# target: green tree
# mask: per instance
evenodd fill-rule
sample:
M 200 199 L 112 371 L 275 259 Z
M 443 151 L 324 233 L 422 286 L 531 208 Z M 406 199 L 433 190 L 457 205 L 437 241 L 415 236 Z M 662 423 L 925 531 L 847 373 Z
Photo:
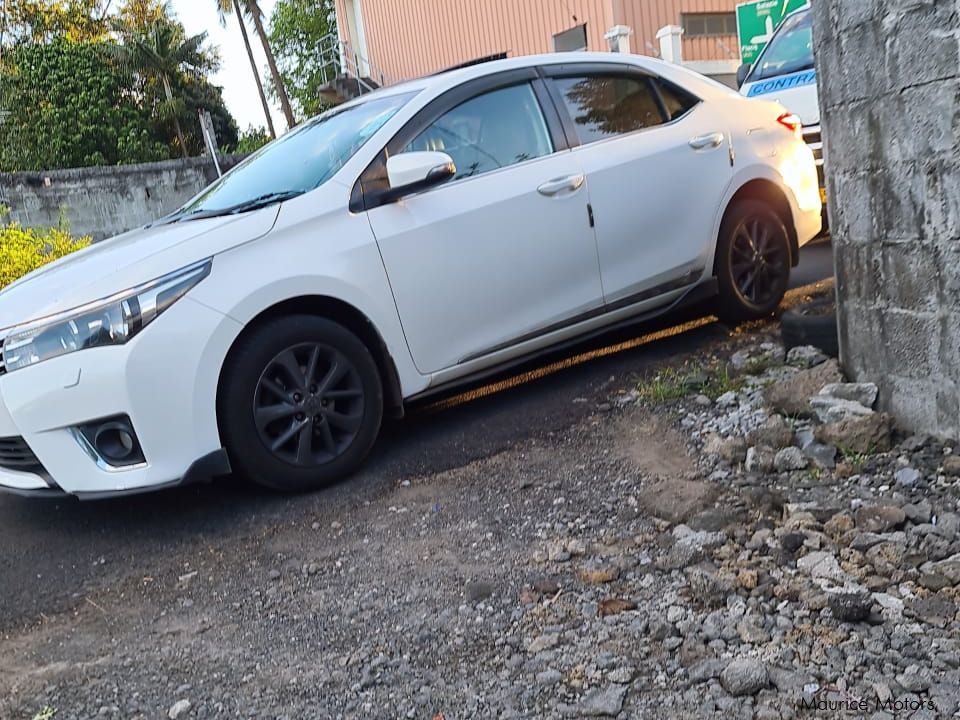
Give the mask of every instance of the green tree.
M 0 85 L 3 89 L 3 101 L 9 113 L 0 127 L 0 171 L 35 170 L 154 161 L 168 157 L 166 146 L 155 137 L 149 113 L 137 103 L 130 91 L 133 81 L 130 73 L 113 62 L 108 46 L 102 43 L 79 43 L 60 38 L 45 44 L 21 44 L 5 54 L 0 69 Z
M 174 80 L 184 72 L 197 71 L 204 67 L 208 61 L 201 49 L 206 40 L 206 32 L 185 38 L 182 26 L 167 20 L 152 23 L 143 31 L 132 28 L 132 32 L 126 33 L 122 45 L 116 46 L 114 55 L 124 66 L 144 77 L 158 80 L 163 89 L 164 99 L 158 107 L 160 119 L 172 119 L 183 157 L 188 157 L 189 153 L 180 119 L 186 108 L 184 98 L 175 96 L 173 90 Z
M 185 66 L 170 77 L 171 92 L 177 101 L 173 107 L 169 107 L 165 87 L 158 73 L 139 72 L 134 90 L 143 105 L 150 109 L 158 137 L 167 138 L 173 152 L 181 152 L 176 120 L 179 124 L 188 154 L 195 155 L 205 152 L 205 144 L 197 117 L 200 111 L 209 111 L 221 147 L 229 147 L 237 142 L 238 130 L 235 121 L 223 102 L 222 89 L 211 84 L 207 76 L 219 68 L 219 58 L 216 52 L 203 47 L 190 66 Z M 185 37 L 185 29 L 172 13 L 168 2 L 164 0 L 125 0 L 111 24 L 125 44 L 138 37 L 152 33 L 156 25 L 172 25 L 174 34 Z
M 47 43 L 58 37 L 80 43 L 105 39 L 109 30 L 107 15 L 112 0 L 5 0 L 0 5 L 0 45 L 31 43 Z
M 225 105 L 221 88 L 210 83 L 205 77 L 192 74 L 182 74 L 177 79 L 174 86 L 174 91 L 177 96 L 183 98 L 185 107 L 184 117 L 191 120 L 190 127 L 196 129 L 185 131 L 188 149 L 192 155 L 202 154 L 206 148 L 199 122 L 194 122 L 200 111 L 206 111 L 210 113 L 219 146 L 223 148 L 229 148 L 237 144 L 239 137 L 239 131 L 236 121 Z
M 264 128 L 250 126 L 247 130 L 241 133 L 236 144 L 232 148 L 232 152 L 239 154 L 249 154 L 254 152 L 262 147 L 271 141 L 271 137 Z
M 236 16 L 251 67 L 271 138 L 275 138 L 276 134 L 269 106 L 258 67 L 253 52 L 243 15 L 238 0 L 216 0 L 221 25 L 225 27 L 227 15 L 232 14 Z
M 238 12 L 242 7 L 242 15 L 251 20 L 265 53 L 276 93 L 289 128 L 293 128 L 297 124 L 283 79 L 280 74 L 274 54 L 263 21 L 263 13 L 257 0 L 234 0 L 231 8 L 229 0 L 217 0 L 218 6 L 221 16 L 231 12 Z M 246 34 L 246 26 L 241 22 L 241 29 L 253 64 L 252 54 Z M 257 76 L 259 85 L 259 73 Z
M 333 0 L 278 0 L 271 15 L 269 40 L 275 51 L 281 76 L 301 118 L 316 115 L 325 108 L 320 91 L 325 82 L 336 74 L 335 61 L 319 56 L 318 49 L 325 38 L 336 31 L 336 14 Z

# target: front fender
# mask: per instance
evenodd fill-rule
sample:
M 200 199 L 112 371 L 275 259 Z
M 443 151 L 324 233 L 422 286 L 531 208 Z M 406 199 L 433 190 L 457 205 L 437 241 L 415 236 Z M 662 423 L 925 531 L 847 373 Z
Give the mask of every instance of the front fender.
M 281 237 L 269 237 L 264 241 L 245 246 L 216 257 L 210 277 L 191 292 L 191 297 L 230 318 L 240 329 L 226 347 L 219 347 L 212 351 L 222 357 L 210 357 L 210 365 L 216 368 L 217 377 L 231 347 L 244 328 L 265 312 L 282 303 L 301 298 L 327 297 L 348 304 L 368 319 L 383 340 L 396 367 L 403 397 L 407 397 L 421 391 L 429 381 L 416 370 L 407 346 L 379 251 L 374 243 L 356 244 L 311 258 L 303 258 L 304 242 Z

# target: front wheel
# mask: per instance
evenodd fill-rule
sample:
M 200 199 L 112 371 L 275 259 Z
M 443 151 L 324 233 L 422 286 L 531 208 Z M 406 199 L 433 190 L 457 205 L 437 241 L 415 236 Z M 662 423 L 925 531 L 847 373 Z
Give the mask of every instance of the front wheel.
M 722 223 L 715 265 L 720 294 L 718 314 L 724 322 L 735 322 L 760 318 L 770 315 L 780 304 L 789 285 L 791 258 L 788 232 L 781 218 L 766 204 L 753 200 L 743 200 L 732 207 Z
M 377 366 L 369 350 L 354 334 L 335 322 L 314 316 L 289 316 L 263 325 L 242 338 L 224 374 L 219 403 L 221 435 L 235 471 L 263 486 L 282 491 L 303 491 L 318 488 L 349 475 L 360 466 L 374 444 L 382 420 L 383 392 Z

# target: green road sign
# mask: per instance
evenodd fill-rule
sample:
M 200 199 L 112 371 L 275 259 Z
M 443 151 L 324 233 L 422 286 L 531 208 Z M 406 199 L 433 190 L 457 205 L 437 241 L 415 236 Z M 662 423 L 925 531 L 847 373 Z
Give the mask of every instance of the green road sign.
M 742 63 L 753 64 L 785 16 L 807 4 L 808 0 L 757 0 L 736 5 L 737 22 L 741 59 Z

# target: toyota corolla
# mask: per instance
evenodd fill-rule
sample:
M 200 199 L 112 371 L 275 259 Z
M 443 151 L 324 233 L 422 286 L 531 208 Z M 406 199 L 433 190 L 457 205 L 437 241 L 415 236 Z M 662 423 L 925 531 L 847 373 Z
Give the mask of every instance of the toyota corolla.
M 144 491 L 233 473 L 282 491 L 316 488 L 356 471 L 373 446 L 385 413 L 400 415 L 406 403 L 476 379 L 585 336 L 710 299 L 718 316 L 731 321 L 768 316 L 781 302 L 800 248 L 821 230 L 821 205 L 814 157 L 802 140 L 800 121 L 777 104 L 749 99 L 680 67 L 637 56 L 577 53 L 502 60 L 461 68 L 371 93 L 307 122 L 261 150 L 172 215 L 56 262 L 4 289 L 0 301 L 0 488 L 27 494 L 68 494 L 89 498 Z

